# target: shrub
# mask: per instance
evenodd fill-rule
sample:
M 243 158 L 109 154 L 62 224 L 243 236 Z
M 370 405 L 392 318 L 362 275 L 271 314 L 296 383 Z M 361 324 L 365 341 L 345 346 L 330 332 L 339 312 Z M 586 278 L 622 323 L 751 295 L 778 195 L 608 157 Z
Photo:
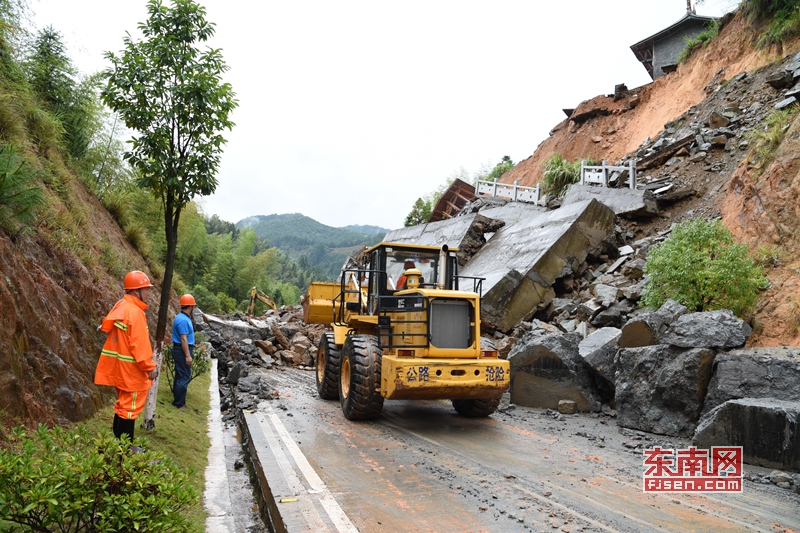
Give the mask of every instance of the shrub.
M 765 48 L 774 45 L 781 46 L 784 41 L 800 33 L 800 4 L 795 0 L 744 0 L 741 6 L 742 12 L 750 23 L 764 28 L 757 40 L 758 47 Z
M 545 168 L 543 174 L 543 193 L 555 196 L 559 196 L 565 193 L 569 185 L 580 181 L 581 161 L 577 160 L 571 163 L 565 159 L 559 154 L 555 152 L 545 163 Z
M 759 247 L 754 251 L 753 256 L 756 263 L 763 267 L 778 267 L 783 256 L 783 250 L 776 245 L 771 244 L 767 244 Z
M 129 195 L 127 195 L 123 189 L 118 191 L 108 191 L 100 197 L 100 201 L 109 213 L 117 222 L 120 227 L 125 227 L 129 222 L 132 217 L 133 209 L 132 203 Z
M 188 476 L 176 467 L 170 459 L 157 452 L 131 453 L 129 439 L 118 440 L 107 430 L 94 437 L 84 429 L 47 428 L 42 425 L 30 435 L 18 427 L 14 430 L 10 449 L 0 451 L 0 521 L 19 525 L 30 531 L 86 532 L 90 533 L 106 531 L 169 532 L 187 531 L 188 522 L 180 513 L 198 501 L 197 491 L 188 483 Z M 135 444 L 146 447 L 147 440 L 137 439 Z
M 144 225 L 136 221 L 126 225 L 124 229 L 126 238 L 130 244 L 144 256 L 147 257 L 151 254 L 151 246 L 147 229 Z
M 754 168 L 752 174 L 754 178 L 758 178 L 764 171 L 767 163 L 771 161 L 778 147 L 781 143 L 792 119 L 798 109 L 797 104 L 781 110 L 771 110 L 760 127 L 748 130 L 745 136 L 746 140 L 754 145 L 748 157 Z
M 31 224 L 36 220 L 35 209 L 45 202 L 41 189 L 33 183 L 36 174 L 30 166 L 19 158 L 11 145 L 5 145 L 0 148 L 0 227 L 9 233 L 16 233 L 22 226 Z
M 649 253 L 644 271 L 649 280 L 642 297 L 642 304 L 652 308 L 658 308 L 668 299 L 672 299 L 684 305 L 691 311 L 729 309 L 739 316 L 754 304 L 759 290 L 766 282 L 762 275 L 761 270 L 748 255 L 746 245 L 734 243 L 732 233 L 719 221 L 706 221 L 702 219 L 695 219 L 674 227 L 671 235 L 667 240 L 653 248 Z
M 190 381 L 199 376 L 209 372 L 211 367 L 210 356 L 204 343 L 205 339 L 204 334 L 200 332 L 195 332 L 195 346 L 193 360 L 191 367 Z M 166 371 L 167 378 L 170 389 L 173 388 L 175 373 L 175 365 L 172 353 L 172 343 L 164 343 L 163 352 L 162 368 Z

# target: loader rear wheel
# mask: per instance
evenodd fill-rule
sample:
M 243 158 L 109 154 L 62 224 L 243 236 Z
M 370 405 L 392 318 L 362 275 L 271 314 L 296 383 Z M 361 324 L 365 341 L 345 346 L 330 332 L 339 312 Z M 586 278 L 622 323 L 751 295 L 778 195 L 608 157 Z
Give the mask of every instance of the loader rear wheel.
M 473 399 L 451 400 L 454 407 L 458 414 L 465 417 L 485 417 L 494 413 L 497 409 L 501 400 L 499 399 Z
M 321 337 L 318 350 L 316 369 L 316 384 L 318 393 L 321 399 L 334 400 L 339 399 L 338 381 L 341 362 L 341 354 L 335 343 L 333 332 L 327 332 Z
M 339 396 L 343 413 L 348 420 L 365 420 L 377 418 L 380 414 L 384 399 L 380 393 L 380 382 L 382 353 L 379 347 L 377 337 L 369 335 L 349 335 L 346 339 L 342 349 L 342 357 L 339 384 Z

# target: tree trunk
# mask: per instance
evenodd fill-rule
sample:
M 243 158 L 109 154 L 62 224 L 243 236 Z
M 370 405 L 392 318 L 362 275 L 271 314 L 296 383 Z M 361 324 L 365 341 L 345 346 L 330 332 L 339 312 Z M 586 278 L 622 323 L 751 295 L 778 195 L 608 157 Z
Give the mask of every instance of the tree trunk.
M 142 428 L 146 430 L 153 430 L 155 426 L 155 414 L 161 367 L 163 356 L 171 290 L 178 237 L 178 223 L 181 209 L 175 209 L 173 215 L 173 206 L 169 195 L 165 207 L 165 229 L 167 245 L 167 253 L 159 307 L 155 338 L 155 350 L 154 357 L 159 373 L 148 391 L 144 413 Z

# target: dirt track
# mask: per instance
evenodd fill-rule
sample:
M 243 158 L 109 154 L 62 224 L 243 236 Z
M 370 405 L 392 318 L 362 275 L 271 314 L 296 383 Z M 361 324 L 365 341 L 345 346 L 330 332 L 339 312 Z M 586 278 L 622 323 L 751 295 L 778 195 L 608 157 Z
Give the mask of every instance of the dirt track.
M 343 418 L 338 402 L 318 399 L 312 371 L 265 372 L 263 378 L 280 396 L 269 404 L 354 525 L 362 532 L 457 532 L 578 531 L 783 532 L 800 531 L 800 495 L 769 485 L 758 484 L 745 480 L 742 494 L 646 494 L 642 492 L 642 446 L 685 447 L 689 442 L 620 429 L 613 418 L 587 414 L 562 416 L 539 409 L 512 407 L 485 419 L 467 419 L 457 416 L 448 402 L 386 402 L 382 416 L 377 421 L 354 423 Z M 746 471 L 765 471 L 747 466 Z

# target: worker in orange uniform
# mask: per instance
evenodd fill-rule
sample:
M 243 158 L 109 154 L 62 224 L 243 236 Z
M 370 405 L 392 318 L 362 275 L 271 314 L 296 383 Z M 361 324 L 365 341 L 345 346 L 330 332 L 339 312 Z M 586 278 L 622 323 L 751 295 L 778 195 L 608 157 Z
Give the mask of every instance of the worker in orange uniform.
M 124 277 L 124 287 L 125 293 L 103 320 L 100 329 L 108 334 L 99 359 L 94 380 L 95 384 L 115 387 L 117 395 L 113 425 L 113 432 L 117 438 L 127 434 L 132 442 L 134 438 L 135 420 L 144 408 L 148 390 L 158 374 L 157 366 L 153 359 L 153 354 L 145 312 L 148 306 L 145 302 L 150 290 L 153 286 L 146 274 L 140 271 L 131 271 Z
M 404 263 L 404 271 L 399 278 L 396 286 L 397 290 L 402 290 L 406 289 L 407 278 L 405 274 L 405 271 L 410 269 L 417 268 L 413 260 L 406 260 Z

